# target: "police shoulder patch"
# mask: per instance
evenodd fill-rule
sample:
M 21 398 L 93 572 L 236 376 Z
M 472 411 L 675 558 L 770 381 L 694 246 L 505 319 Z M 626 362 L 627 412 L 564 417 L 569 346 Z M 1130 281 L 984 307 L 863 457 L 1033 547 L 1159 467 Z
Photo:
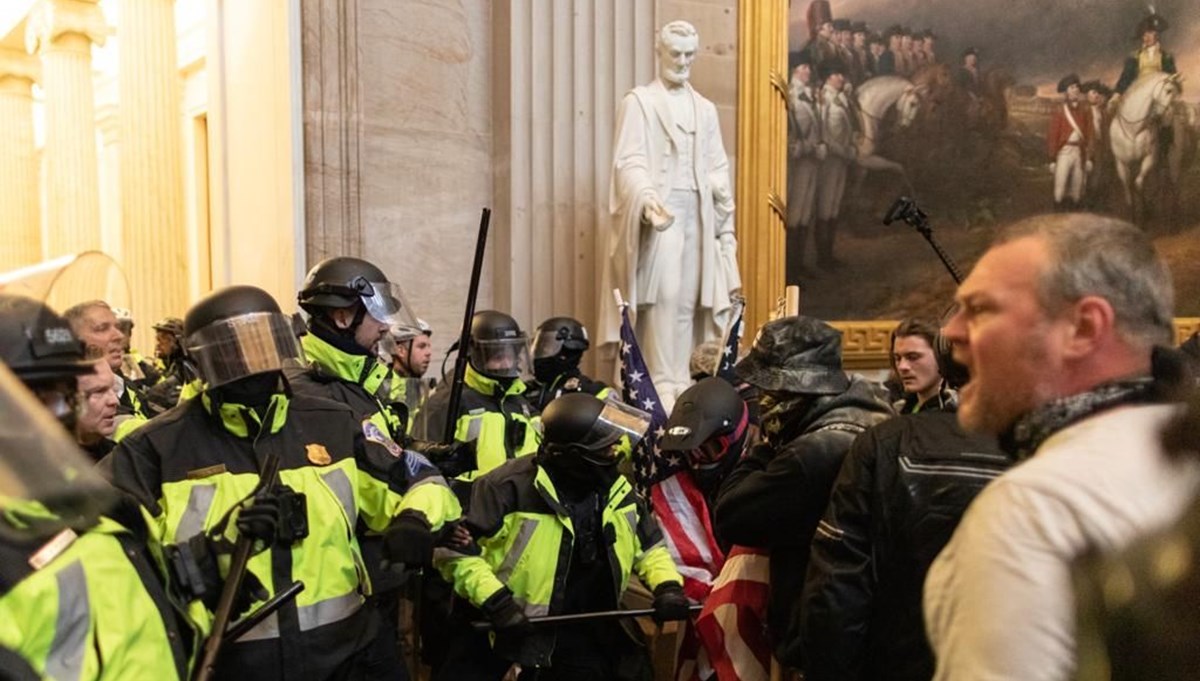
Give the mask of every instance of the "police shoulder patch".
M 383 446 L 393 457 L 398 458 L 403 457 L 403 450 L 395 441 L 373 422 L 366 418 L 362 423 L 362 428 L 364 436 L 367 440 Z

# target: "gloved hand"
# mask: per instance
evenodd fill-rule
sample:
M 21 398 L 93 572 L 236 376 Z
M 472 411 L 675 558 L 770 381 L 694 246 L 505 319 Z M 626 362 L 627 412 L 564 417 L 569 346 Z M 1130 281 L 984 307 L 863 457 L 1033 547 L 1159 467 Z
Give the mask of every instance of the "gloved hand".
M 520 605 L 516 602 L 511 591 L 506 586 L 487 599 L 480 607 L 491 623 L 494 629 L 498 634 L 502 633 L 507 636 L 522 637 L 532 632 L 533 628 Z
M 445 477 L 450 478 L 477 469 L 476 441 L 464 442 L 455 441 L 448 444 L 421 440 L 414 440 L 409 443 L 408 448 L 425 455 L 434 463 Z
M 669 582 L 659 585 L 654 592 L 653 606 L 654 611 L 653 618 L 658 624 L 668 621 L 686 620 L 689 616 L 690 602 L 684 593 L 681 584 L 674 582 Z
M 413 568 L 431 565 L 434 542 L 430 524 L 421 514 L 411 511 L 406 511 L 397 518 L 388 529 L 384 537 L 384 556 L 391 564 L 402 564 Z
M 259 494 L 253 497 L 242 505 L 238 511 L 235 523 L 239 535 L 253 538 L 256 542 L 255 546 L 256 552 L 261 551 L 260 544 L 264 548 L 271 546 L 277 539 L 280 518 L 279 501 L 275 496 Z

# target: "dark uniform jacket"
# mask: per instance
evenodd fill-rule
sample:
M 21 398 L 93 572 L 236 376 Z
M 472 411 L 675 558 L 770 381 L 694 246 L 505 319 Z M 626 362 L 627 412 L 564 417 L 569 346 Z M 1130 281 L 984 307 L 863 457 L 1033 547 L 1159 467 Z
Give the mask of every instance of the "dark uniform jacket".
M 933 676 L 934 660 L 924 633 L 922 614 L 922 586 L 930 564 L 950 538 L 968 504 L 983 487 L 1014 463 L 991 437 L 968 435 L 958 426 L 953 408 L 941 411 L 933 399 L 920 413 L 895 417 L 867 431 L 855 441 L 844 462 L 813 542 L 800 612 L 806 677 L 812 681 L 886 679 L 900 681 L 926 681 Z
M 799 620 L 794 613 L 799 604 L 811 541 L 825 509 L 836 475 L 852 442 L 861 432 L 893 415 L 883 393 L 863 378 L 855 375 L 844 393 L 818 397 L 805 412 L 795 415 L 771 441 L 755 446 L 731 473 L 718 494 L 715 532 L 721 542 L 769 549 L 771 597 L 768 619 L 777 657 L 789 665 L 800 667 L 799 632 L 794 629 Z
M 163 414 L 125 439 L 111 457 L 114 485 L 134 496 L 151 519 L 150 531 L 160 544 L 178 544 L 200 533 L 219 534 L 226 512 L 255 491 L 266 454 L 271 448 L 279 453 L 279 487 L 304 495 L 303 513 L 295 513 L 305 526 L 305 535 L 293 542 L 281 542 L 250 559 L 249 569 L 271 594 L 298 579 L 306 584 L 298 596 L 223 651 L 217 677 L 255 679 L 324 679 L 343 666 L 374 637 L 374 625 L 361 606 L 370 588 L 355 532 L 359 519 L 372 530 L 383 531 L 400 513 L 413 513 L 444 497 L 436 492 L 440 477 L 433 466 L 416 455 L 365 438 L 360 423 L 347 406 L 301 394 L 273 396 L 266 425 L 257 414 L 241 405 L 216 403 L 208 392 Z M 429 523 L 438 531 L 437 518 L 456 517 L 459 511 L 451 496 L 451 508 L 436 509 Z

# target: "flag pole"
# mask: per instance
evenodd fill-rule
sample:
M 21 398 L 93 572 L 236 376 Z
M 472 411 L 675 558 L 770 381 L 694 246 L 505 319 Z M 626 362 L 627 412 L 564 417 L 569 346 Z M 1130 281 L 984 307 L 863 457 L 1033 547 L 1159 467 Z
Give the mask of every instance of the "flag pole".
M 619 310 L 623 310 L 627 308 L 628 304 L 623 298 L 619 289 L 617 288 L 612 289 L 612 294 L 617 305 Z

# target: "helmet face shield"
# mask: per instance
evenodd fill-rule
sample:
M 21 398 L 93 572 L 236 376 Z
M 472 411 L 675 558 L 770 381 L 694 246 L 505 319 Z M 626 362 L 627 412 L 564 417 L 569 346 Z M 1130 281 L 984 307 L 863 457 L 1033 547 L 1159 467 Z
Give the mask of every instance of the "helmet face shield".
M 212 388 L 256 374 L 280 370 L 287 366 L 303 362 L 303 356 L 291 317 L 280 313 L 256 312 L 236 316 L 214 322 L 190 334 L 186 340 L 186 351 L 196 364 L 200 375 L 205 381 L 208 387 Z
M 559 337 L 565 334 L 557 333 L 552 329 L 540 330 L 534 340 L 532 355 L 534 359 L 540 359 L 550 357 L 554 357 L 561 353 L 564 347 L 564 340 Z
M 361 282 L 359 289 L 367 314 L 377 321 L 389 326 L 392 333 L 411 331 L 413 336 L 420 332 L 416 318 L 399 285 L 388 282 Z
M 511 338 L 495 340 L 471 340 L 469 357 L 470 363 L 475 370 L 487 376 L 499 378 L 520 378 L 529 377 L 531 370 L 526 334 L 522 333 Z
M 623 436 L 628 438 L 629 448 L 635 447 L 644 436 L 651 423 L 651 417 L 649 413 L 611 397 L 605 400 L 605 405 L 597 419 L 595 428 L 600 429 L 614 442 Z
M 72 440 L 68 433 L 7 368 L 0 364 L 0 536 L 22 541 L 50 536 L 67 527 L 82 528 L 91 525 L 115 500 L 115 490 L 102 479 Z

